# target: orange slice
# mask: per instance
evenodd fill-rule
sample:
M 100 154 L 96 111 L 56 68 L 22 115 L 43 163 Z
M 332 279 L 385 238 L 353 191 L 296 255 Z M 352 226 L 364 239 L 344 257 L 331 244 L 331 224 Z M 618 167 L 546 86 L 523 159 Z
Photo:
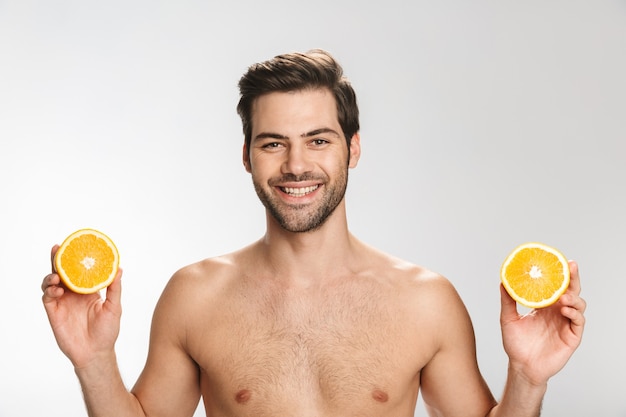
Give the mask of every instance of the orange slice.
M 541 308 L 553 305 L 567 289 L 570 279 L 569 265 L 563 254 L 554 248 L 541 243 L 531 242 L 520 245 L 511 252 L 503 263 L 501 270 L 501 279 L 504 287 L 514 300 L 525 306 L 531 308 Z
M 119 265 L 119 253 L 113 241 L 103 233 L 92 229 L 81 229 L 68 236 L 61 245 L 55 255 L 54 261 L 56 270 L 65 285 L 72 291 L 83 294 L 94 293 L 110 285 L 117 273 Z

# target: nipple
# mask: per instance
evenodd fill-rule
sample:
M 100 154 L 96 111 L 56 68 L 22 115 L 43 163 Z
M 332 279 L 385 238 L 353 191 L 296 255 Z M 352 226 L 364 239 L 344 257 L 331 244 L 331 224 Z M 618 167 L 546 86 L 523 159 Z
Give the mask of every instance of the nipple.
M 246 389 L 241 389 L 243 390 L 238 391 L 235 396 L 235 401 L 240 404 L 244 404 L 248 402 L 251 397 L 251 393 L 250 391 Z
M 375 401 L 382 403 L 384 403 L 388 401 L 389 397 L 387 393 L 379 389 L 375 389 L 372 393 L 372 396 Z

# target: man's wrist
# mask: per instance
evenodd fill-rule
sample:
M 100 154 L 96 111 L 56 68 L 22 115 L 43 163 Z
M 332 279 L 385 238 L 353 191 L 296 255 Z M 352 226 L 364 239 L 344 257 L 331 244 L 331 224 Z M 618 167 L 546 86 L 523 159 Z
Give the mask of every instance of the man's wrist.
M 523 366 L 517 366 L 509 361 L 507 383 L 512 383 L 521 389 L 532 391 L 536 391 L 545 393 L 547 389 L 548 380 L 542 377 L 538 378 L 526 372 Z
M 500 416 L 513 417 L 536 417 L 540 415 L 543 399 L 547 390 L 548 380 L 541 381 L 532 379 L 520 369 L 515 367 L 513 364 L 509 364 L 508 371 L 507 380 L 502 398 L 499 404 L 491 410 L 488 417 L 496 417 Z
M 88 378 L 92 375 L 96 376 L 100 376 L 118 372 L 116 355 L 114 349 L 113 351 L 109 351 L 97 353 L 87 360 L 82 361 L 78 363 L 73 362 L 74 370 L 79 379 Z

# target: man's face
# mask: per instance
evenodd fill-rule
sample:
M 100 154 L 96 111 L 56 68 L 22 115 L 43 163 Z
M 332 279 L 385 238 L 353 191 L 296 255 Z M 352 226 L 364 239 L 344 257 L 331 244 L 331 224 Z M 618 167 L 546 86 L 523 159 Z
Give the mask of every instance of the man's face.
M 252 135 L 249 152 L 244 148 L 244 164 L 251 174 L 255 189 L 264 206 L 283 229 L 293 232 L 304 232 L 314 230 L 321 226 L 343 200 L 347 186 L 348 168 L 356 166 L 360 148 L 358 135 L 354 136 L 350 154 L 338 120 L 335 99 L 327 89 L 317 89 L 292 92 L 276 92 L 261 96 L 254 102 L 252 116 Z

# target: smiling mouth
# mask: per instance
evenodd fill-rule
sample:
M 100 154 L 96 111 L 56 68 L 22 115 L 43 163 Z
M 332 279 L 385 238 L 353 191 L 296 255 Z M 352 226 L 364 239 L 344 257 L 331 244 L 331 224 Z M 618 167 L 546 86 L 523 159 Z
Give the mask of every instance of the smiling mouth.
M 301 187 L 280 187 L 281 191 L 282 191 L 290 196 L 295 197 L 302 197 L 306 195 L 311 193 L 319 188 L 319 185 L 313 185 L 315 186 Z

